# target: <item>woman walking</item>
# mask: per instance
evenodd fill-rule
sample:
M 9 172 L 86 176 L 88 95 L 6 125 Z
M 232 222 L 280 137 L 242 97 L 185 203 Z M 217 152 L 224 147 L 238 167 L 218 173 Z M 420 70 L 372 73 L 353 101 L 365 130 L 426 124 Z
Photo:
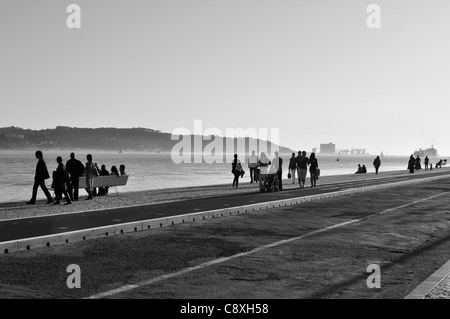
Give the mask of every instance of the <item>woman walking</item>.
M 238 187 L 239 179 L 239 177 L 243 175 L 244 172 L 241 163 L 239 159 L 238 161 L 238 155 L 236 154 L 234 154 L 234 159 L 232 164 L 232 168 L 231 172 L 232 172 L 234 176 L 233 183 L 233 187 Z
M 414 159 L 414 155 L 411 155 L 409 158 L 408 164 L 408 168 L 410 173 L 414 173 L 414 167 L 416 163 L 416 160 Z
M 415 164 L 416 160 L 415 160 L 413 155 L 411 155 L 408 163 L 408 167 L 406 168 L 408 168 L 410 173 L 414 173 Z
M 309 160 L 310 168 L 309 167 L 311 179 L 311 187 L 316 187 L 316 181 L 318 178 L 319 169 L 318 162 L 315 156 L 315 153 L 311 153 Z

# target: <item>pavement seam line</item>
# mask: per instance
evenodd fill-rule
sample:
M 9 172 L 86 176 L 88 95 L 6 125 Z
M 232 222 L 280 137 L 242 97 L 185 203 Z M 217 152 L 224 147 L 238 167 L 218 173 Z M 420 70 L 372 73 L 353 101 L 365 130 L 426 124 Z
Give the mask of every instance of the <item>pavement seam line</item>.
M 256 253 L 267 249 L 272 248 L 291 242 L 306 238 L 319 233 L 361 221 L 358 219 L 344 222 L 313 231 L 304 235 L 279 241 L 255 248 L 253 250 L 217 259 L 195 266 L 186 268 L 176 272 L 159 276 L 136 284 L 124 286 L 116 289 L 101 293 L 85 298 L 86 299 L 99 299 L 125 292 L 138 288 L 146 286 L 168 279 L 175 277 L 201 269 L 218 264 L 241 257 Z
M 364 220 L 367 218 L 362 218 L 360 219 L 354 219 L 315 230 L 303 235 L 279 241 L 258 247 L 246 252 L 244 252 L 230 256 L 217 259 L 194 266 L 186 268 L 176 272 L 159 276 L 154 278 L 131 285 L 127 285 L 116 289 L 93 295 L 84 299 L 99 299 L 116 295 L 125 292 L 146 286 L 185 274 L 211 266 L 212 266 L 252 254 L 268 249 L 276 247 L 299 240 L 334 229 L 353 224 Z M 381 212 L 370 215 L 371 216 L 377 216 L 403 208 L 447 194 L 449 192 L 445 192 L 406 204 L 385 210 Z

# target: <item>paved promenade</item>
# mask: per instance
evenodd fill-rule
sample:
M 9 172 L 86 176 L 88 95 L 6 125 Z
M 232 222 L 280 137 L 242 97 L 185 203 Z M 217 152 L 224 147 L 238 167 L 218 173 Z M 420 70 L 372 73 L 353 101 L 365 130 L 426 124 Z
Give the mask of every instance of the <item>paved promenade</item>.
M 92 226 L 90 219 L 95 221 L 94 225 L 107 225 L 139 219 L 157 218 L 203 210 L 262 203 L 355 190 L 379 186 L 376 190 L 290 205 L 283 205 L 221 218 L 209 218 L 162 228 L 158 226 L 149 231 L 132 232 L 83 241 L 4 254 L 0 254 L 0 298 L 132 298 L 171 299 L 224 298 L 229 299 L 264 298 L 404 298 L 413 293 L 415 298 L 447 298 L 449 270 L 441 267 L 450 259 L 450 195 L 450 171 L 443 169 L 432 173 L 402 174 L 366 180 L 325 184 L 315 189 L 290 189 L 277 193 L 262 194 L 255 192 L 140 206 L 11 220 L 1 222 L 0 232 L 18 226 L 28 228 L 25 233 L 8 231 L 4 238 L 14 238 L 42 233 L 59 233 Z M 82 273 L 82 290 L 67 289 L 67 267 L 70 263 L 79 265 Z M 371 289 L 365 284 L 369 275 L 366 270 L 371 263 L 381 266 L 381 289 Z
M 0 242 L 10 241 L 20 239 L 57 234 L 73 231 L 133 222 L 143 220 L 147 220 L 213 210 L 236 206 L 243 206 L 253 204 L 314 195 L 332 193 L 346 190 L 392 183 L 418 180 L 429 177 L 444 176 L 450 176 L 450 171 L 442 170 L 439 174 L 435 173 L 429 174 L 416 174 L 396 176 L 367 180 L 344 182 L 324 185 L 319 187 L 300 189 L 296 187 L 273 193 L 262 193 L 256 192 L 233 195 L 211 197 L 200 200 L 194 199 L 131 207 L 117 208 L 81 213 L 68 214 L 0 221 Z

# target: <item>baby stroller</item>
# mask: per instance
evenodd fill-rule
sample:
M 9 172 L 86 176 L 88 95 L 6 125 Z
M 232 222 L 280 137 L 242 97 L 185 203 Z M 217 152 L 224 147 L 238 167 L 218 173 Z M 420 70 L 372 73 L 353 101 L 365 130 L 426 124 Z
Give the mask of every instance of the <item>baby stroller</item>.
M 270 192 L 279 191 L 279 181 L 277 171 L 272 169 L 268 169 L 267 167 L 261 167 L 260 176 L 259 180 L 260 192 Z

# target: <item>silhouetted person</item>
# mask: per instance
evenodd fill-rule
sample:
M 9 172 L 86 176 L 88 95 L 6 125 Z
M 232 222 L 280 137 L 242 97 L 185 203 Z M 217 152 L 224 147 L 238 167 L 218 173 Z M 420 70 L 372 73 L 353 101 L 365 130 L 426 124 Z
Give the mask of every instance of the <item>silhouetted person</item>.
M 100 172 L 100 176 L 109 176 L 110 174 L 108 170 L 106 169 L 106 165 L 102 165 L 101 168 Z M 99 194 L 100 196 L 107 195 L 109 187 L 102 187 L 104 188 L 99 188 Z
M 71 153 L 70 155 L 70 159 L 68 160 L 66 164 L 66 168 L 69 173 L 70 174 L 72 183 L 70 185 L 68 189 L 68 193 L 72 201 L 78 201 L 79 193 L 79 179 L 84 173 L 85 169 L 84 165 L 80 161 L 75 158 L 75 153 Z
M 271 166 L 271 162 L 266 155 L 265 152 L 262 152 L 259 159 L 258 164 L 260 168 L 260 175 L 267 175 L 268 173 L 268 168 L 270 164 Z
M 379 168 L 381 165 L 381 161 L 379 156 L 377 156 L 373 163 L 374 168 L 375 166 L 376 175 L 378 174 Z
M 362 172 L 362 168 L 360 164 L 358 164 L 358 168 L 356 172 L 354 173 L 357 174 L 361 174 Z
M 87 161 L 85 168 L 86 178 L 86 183 L 87 187 L 88 197 L 86 200 L 91 200 L 93 199 L 94 185 L 94 178 L 98 175 L 97 170 L 94 163 L 93 164 L 93 159 L 91 154 L 88 154 L 86 158 L 87 158 L 88 163 Z
M 315 156 L 315 153 L 311 153 L 309 160 L 310 168 L 309 167 L 311 179 L 311 187 L 316 187 L 316 181 L 318 178 L 318 171 L 319 167 L 318 162 Z
M 309 159 L 308 159 L 306 151 L 302 151 L 301 154 L 299 151 L 299 156 L 297 156 L 297 168 L 299 183 L 300 188 L 304 188 L 305 187 L 306 179 L 308 168 Z
M 279 157 L 279 153 L 277 150 L 275 153 L 275 156 L 273 160 L 273 166 L 275 167 L 278 180 L 279 190 L 281 191 L 283 187 L 282 186 L 282 168 L 283 162 L 282 158 Z
M 71 199 L 66 190 L 67 184 L 70 183 L 69 176 L 67 173 L 61 157 L 57 157 L 56 162 L 57 160 L 58 166 L 56 170 L 56 174 L 54 176 L 54 188 L 56 197 L 56 201 L 53 205 L 60 205 L 60 202 L 62 198 L 63 193 L 64 195 L 66 200 L 66 204 L 64 205 L 68 205 L 72 203 Z
M 415 170 L 420 170 L 421 168 L 421 160 L 420 158 L 418 154 L 415 160 Z
M 242 174 L 243 171 L 241 163 L 238 158 L 238 154 L 234 154 L 234 159 L 232 163 L 232 172 L 234 176 L 233 183 L 233 187 L 238 187 L 239 179 L 239 178 Z
M 119 172 L 116 166 L 112 166 L 111 168 L 111 172 L 110 175 L 114 175 L 119 176 Z
M 362 167 L 362 173 L 367 173 L 367 169 L 364 164 Z
M 297 159 L 294 152 L 293 154 L 292 152 L 292 156 L 290 159 L 289 163 L 288 172 L 291 174 L 292 184 L 295 184 L 295 176 L 297 168 Z
M 411 155 L 408 163 L 408 168 L 410 172 L 410 173 L 414 173 L 415 163 L 416 162 L 413 155 Z
M 427 155 L 424 160 L 425 171 L 426 170 L 430 169 L 429 168 L 429 159 Z
M 119 168 L 120 175 L 126 175 L 125 169 L 125 165 L 121 164 Z
M 249 183 L 257 182 L 258 180 L 257 172 L 258 164 L 258 156 L 256 155 L 254 150 L 253 150 L 251 155 L 248 158 L 248 167 L 250 172 L 250 176 L 251 182 Z
M 43 153 L 40 151 L 36 151 L 35 156 L 38 161 L 37 166 L 36 164 L 36 169 L 33 188 L 32 194 L 32 198 L 30 200 L 27 204 L 35 204 L 36 200 L 38 187 L 41 187 L 42 191 L 43 191 L 47 198 L 47 204 L 54 203 L 50 193 L 47 188 L 45 184 L 45 180 L 51 178 L 48 171 L 47 166 L 43 158 Z

